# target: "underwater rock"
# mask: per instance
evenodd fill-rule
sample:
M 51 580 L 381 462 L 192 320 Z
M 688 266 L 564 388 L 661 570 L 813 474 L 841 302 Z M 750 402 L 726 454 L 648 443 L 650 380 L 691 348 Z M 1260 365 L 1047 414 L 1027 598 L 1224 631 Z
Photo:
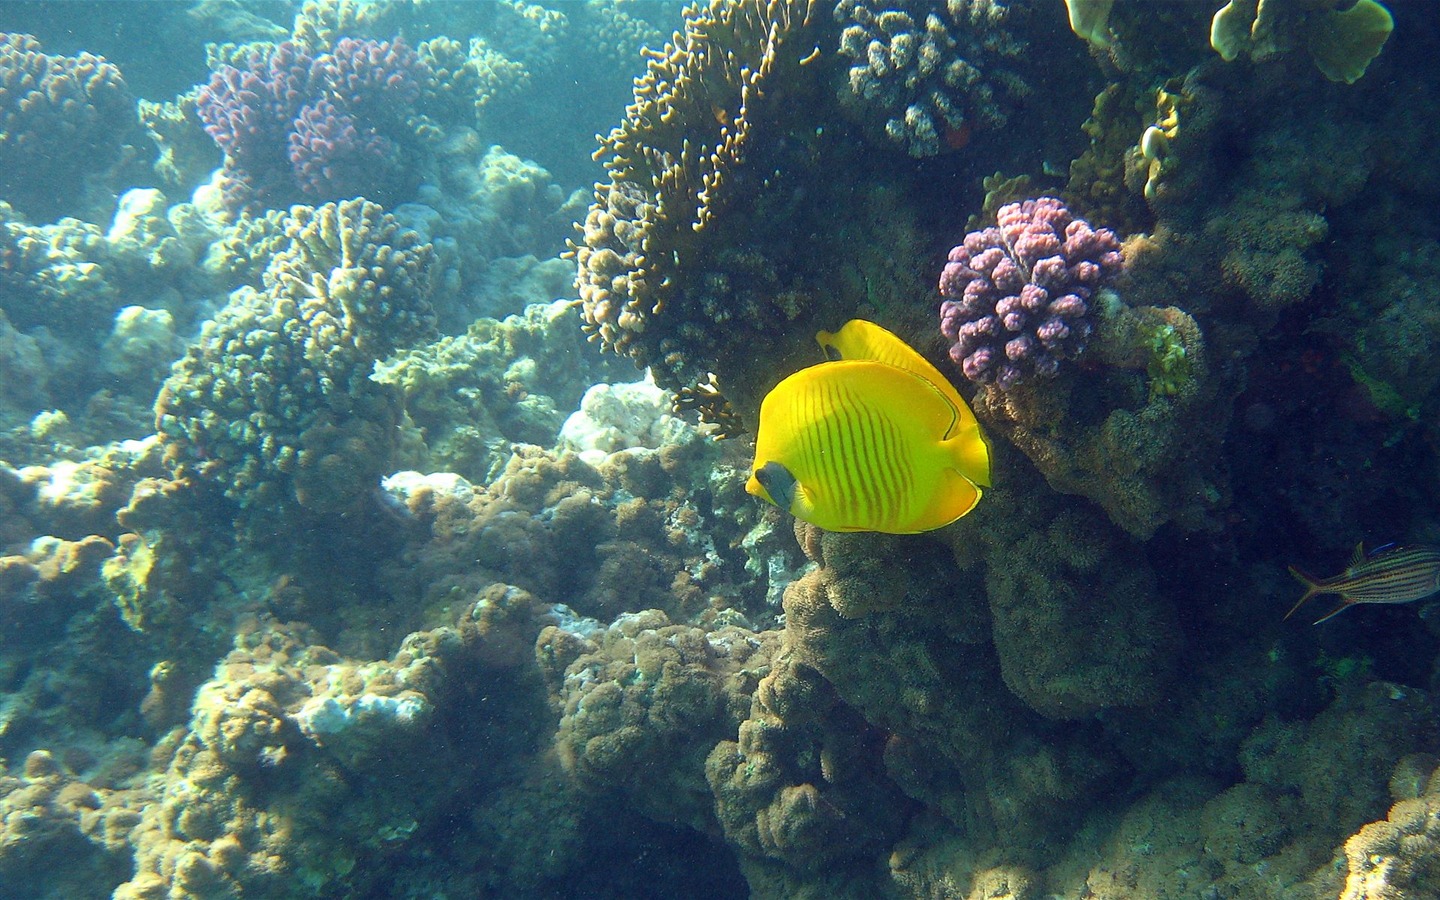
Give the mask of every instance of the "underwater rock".
M 666 444 L 679 444 L 691 439 L 683 434 L 691 427 L 671 414 L 670 394 L 647 381 L 622 384 L 597 384 L 590 387 L 582 398 L 579 410 L 567 418 L 560 431 L 558 447 L 573 450 L 593 466 L 613 452 L 634 447 L 657 449 Z
M 535 648 L 551 687 L 557 707 L 563 710 L 555 742 L 563 764 L 585 790 L 600 793 L 620 792 L 630 806 L 656 821 L 683 824 L 703 832 L 713 829 L 713 799 L 705 780 L 705 758 L 717 741 L 734 731 L 748 709 L 750 696 L 774 646 L 773 635 L 760 635 L 732 625 L 715 631 L 673 624 L 658 609 L 620 615 L 604 632 L 578 640 L 549 628 L 542 632 Z

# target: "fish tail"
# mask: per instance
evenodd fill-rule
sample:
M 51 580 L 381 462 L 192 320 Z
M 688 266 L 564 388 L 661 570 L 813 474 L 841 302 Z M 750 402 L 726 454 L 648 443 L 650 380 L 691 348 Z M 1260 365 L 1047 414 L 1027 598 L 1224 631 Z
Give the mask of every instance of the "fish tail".
M 953 467 L 967 480 L 978 487 L 991 487 L 991 461 L 989 447 L 978 425 L 943 442 L 949 454 Z
M 1356 601 L 1348 600 L 1343 600 L 1339 606 L 1328 614 L 1317 620 L 1312 624 L 1318 625 L 1336 616 L 1350 607 Z
M 1286 614 L 1284 619 L 1288 619 L 1303 605 L 1318 594 L 1325 592 L 1319 580 L 1305 573 L 1294 566 L 1290 566 L 1289 571 L 1306 589 L 1303 595 Z

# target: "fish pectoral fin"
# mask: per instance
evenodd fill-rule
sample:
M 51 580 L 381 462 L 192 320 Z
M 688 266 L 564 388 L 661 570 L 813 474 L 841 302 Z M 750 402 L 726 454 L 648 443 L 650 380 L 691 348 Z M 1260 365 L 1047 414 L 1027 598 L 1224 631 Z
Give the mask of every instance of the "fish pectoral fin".
M 1364 546 L 1364 542 L 1360 541 L 1355 547 L 1349 562 L 1349 567 L 1352 568 L 1362 563 L 1366 560 L 1367 556 Z
M 949 464 L 957 474 L 976 487 L 991 487 L 991 468 L 989 447 L 976 424 L 968 429 L 941 442 Z

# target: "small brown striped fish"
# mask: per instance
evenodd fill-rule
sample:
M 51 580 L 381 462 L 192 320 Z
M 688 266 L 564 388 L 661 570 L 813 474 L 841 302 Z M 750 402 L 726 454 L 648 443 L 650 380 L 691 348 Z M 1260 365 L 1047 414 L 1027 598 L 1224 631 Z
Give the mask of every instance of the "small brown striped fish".
M 1313 597 L 1326 594 L 1336 594 L 1342 599 L 1340 606 L 1314 623 L 1320 624 L 1357 603 L 1404 603 L 1428 597 L 1440 590 L 1440 547 L 1421 545 L 1408 547 L 1391 545 L 1366 553 L 1362 542 L 1356 546 L 1349 565 L 1341 574 L 1328 578 L 1315 578 L 1292 566 L 1288 569 L 1306 588 L 1305 593 L 1286 615 L 1286 619 Z

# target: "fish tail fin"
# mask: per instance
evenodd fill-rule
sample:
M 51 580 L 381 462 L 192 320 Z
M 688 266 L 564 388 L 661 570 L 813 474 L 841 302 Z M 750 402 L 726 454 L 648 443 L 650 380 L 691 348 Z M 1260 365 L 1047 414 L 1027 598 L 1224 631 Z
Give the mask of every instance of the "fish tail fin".
M 1286 614 L 1284 619 L 1290 618 L 1299 608 L 1318 594 L 1323 593 L 1324 589 L 1319 580 L 1305 573 L 1294 566 L 1290 566 L 1289 571 L 1306 589 L 1303 595 Z
M 974 427 L 942 442 L 950 458 L 950 465 L 963 477 L 978 487 L 986 488 L 991 486 L 991 456 L 988 444 L 976 423 Z
M 1339 606 L 1328 614 L 1317 620 L 1312 624 L 1318 625 L 1336 616 L 1347 609 L 1355 603 L 1351 600 L 1343 600 Z

